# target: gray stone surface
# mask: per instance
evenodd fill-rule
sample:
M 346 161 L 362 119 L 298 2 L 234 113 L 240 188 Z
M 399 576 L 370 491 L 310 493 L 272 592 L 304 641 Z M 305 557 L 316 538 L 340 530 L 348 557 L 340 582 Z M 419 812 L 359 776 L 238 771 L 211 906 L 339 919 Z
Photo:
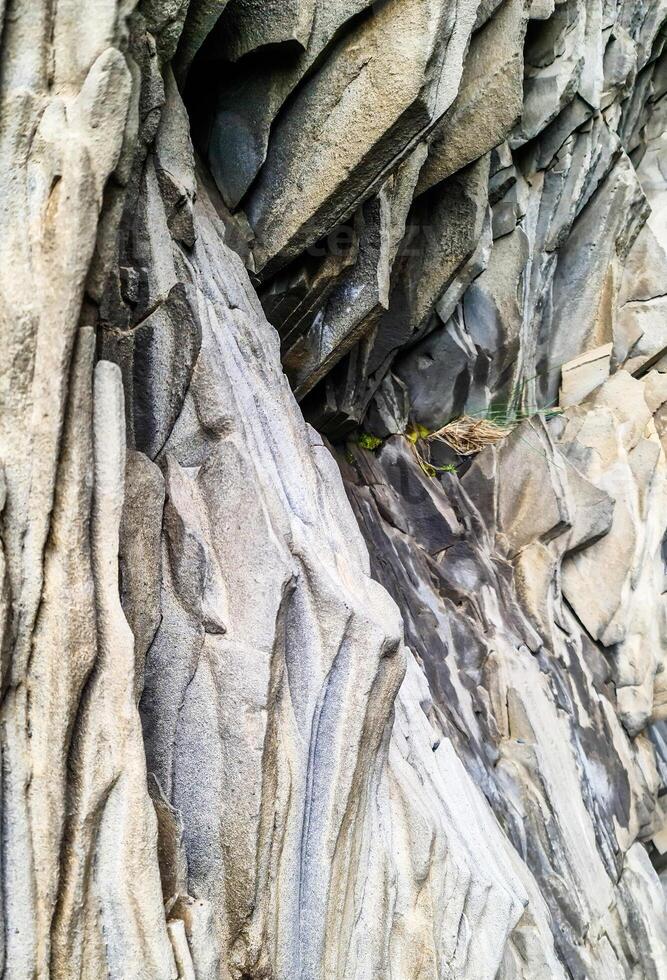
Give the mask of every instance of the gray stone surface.
M 612 486 L 602 472 L 575 468 L 580 459 L 563 436 L 566 457 L 541 421 L 522 425 L 501 447 L 483 452 L 462 480 L 449 473 L 434 481 L 423 474 L 405 438 L 390 439 L 376 456 L 361 452 L 342 467 L 348 490 L 371 553 L 373 571 L 400 605 L 409 645 L 425 671 L 431 691 L 430 713 L 443 734 L 436 752 L 451 742 L 489 801 L 502 827 L 521 853 L 546 897 L 556 925 L 556 947 L 570 974 L 591 977 L 632 976 L 638 958 L 643 973 L 664 972 L 665 934 L 661 896 L 649 912 L 638 880 L 627 872 L 635 891 L 612 894 L 635 859 L 645 862 L 654 896 L 660 897 L 658 880 L 636 835 L 647 841 L 661 824 L 650 746 L 646 735 L 628 730 L 611 678 L 621 664 L 578 620 L 556 584 L 579 562 L 596 561 L 597 576 L 604 566 L 599 550 L 608 541 L 609 554 L 619 553 L 618 515 L 639 489 L 640 483 Z M 664 602 L 659 586 L 636 582 L 624 594 L 626 616 L 638 600 L 647 616 L 642 629 L 664 630 Z M 574 590 L 582 611 L 607 593 L 589 566 Z M 627 921 L 637 913 L 655 937 L 649 944 L 628 945 Z M 612 431 L 620 381 L 603 390 L 600 411 Z M 659 561 L 660 531 L 647 544 L 635 545 L 649 556 L 643 575 L 654 575 Z M 645 656 L 650 665 L 650 651 L 665 651 L 665 639 L 644 633 Z M 665 506 L 664 486 L 647 472 L 637 478 L 650 484 L 661 509 Z M 644 687 L 650 716 L 656 676 L 651 663 Z M 629 554 L 618 562 L 619 583 L 632 570 L 634 558 Z M 605 941 L 588 931 L 593 918 L 605 931 Z M 642 384 L 626 376 L 625 382 L 642 398 Z M 567 412 L 567 429 L 587 406 Z M 653 533 L 640 517 L 641 535 Z M 656 528 L 665 523 L 663 513 L 656 514 Z M 540 976 L 535 964 L 524 975 Z M 663 456 L 656 464 L 664 475 Z
M 356 27 L 336 45 L 318 73 L 305 81 L 273 128 L 266 160 L 245 205 L 256 239 L 253 251 L 253 267 L 265 277 L 314 243 L 336 223 L 347 218 L 356 203 L 375 189 L 383 176 L 404 157 L 414 142 L 434 125 L 455 98 L 461 75 L 462 59 L 476 13 L 475 0 L 467 0 L 456 7 L 456 18 L 447 0 L 390 0 L 375 7 L 371 18 Z M 368 113 L 369 98 L 375 109 Z
M 208 78 L 209 85 L 215 85 L 215 110 L 207 143 L 210 166 L 219 188 L 227 203 L 233 207 L 238 205 L 257 176 L 266 158 L 272 124 L 287 99 L 335 40 L 340 31 L 360 14 L 372 8 L 373 0 L 317 0 L 311 31 L 305 51 L 292 60 L 279 58 L 273 63 L 264 56 L 258 64 L 241 65 L 231 78 Z M 270 10 L 280 10 L 279 4 L 272 4 Z M 214 46 L 213 57 L 218 54 Z
M 523 0 L 504 0 L 495 14 L 473 37 L 464 64 L 464 69 L 456 99 L 430 136 L 428 157 L 421 171 L 417 192 L 421 193 L 483 155 L 504 141 L 520 117 L 523 104 L 523 45 L 527 21 Z
M 667 619 L 665 579 L 667 509 L 666 116 L 665 6 L 662 0 L 490 2 L 329 0 L 98 3 L 93 14 L 77 1 L 64 5 L 10 4 L 0 39 L 0 318 L 0 749 L 1 755 L 0 972 L 5 978 L 161 980 L 638 980 L 667 978 Z M 509 435 L 464 460 L 427 433 L 464 412 L 506 418 Z

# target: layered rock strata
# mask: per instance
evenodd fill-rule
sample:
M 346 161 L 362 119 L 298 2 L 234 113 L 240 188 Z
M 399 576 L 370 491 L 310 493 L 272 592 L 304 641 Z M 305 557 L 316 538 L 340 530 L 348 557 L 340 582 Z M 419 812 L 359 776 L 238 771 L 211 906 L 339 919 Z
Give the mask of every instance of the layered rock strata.
M 667 977 L 667 907 L 660 879 L 667 862 L 667 730 L 665 577 L 667 382 L 664 4 L 652 3 L 325 0 L 99 3 L 89 18 L 81 3 L 43 7 L 11 0 L 3 12 L 0 81 L 0 304 L 4 342 L 0 350 L 0 569 L 2 810 L 0 971 L 7 978 L 434 980 Z M 416 437 L 465 412 L 506 417 L 511 435 L 466 461 Z

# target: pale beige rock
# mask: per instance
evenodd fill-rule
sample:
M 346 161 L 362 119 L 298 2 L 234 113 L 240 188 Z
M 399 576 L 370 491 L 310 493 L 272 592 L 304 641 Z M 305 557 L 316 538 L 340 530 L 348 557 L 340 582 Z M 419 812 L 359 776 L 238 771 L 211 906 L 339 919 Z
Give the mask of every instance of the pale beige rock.
M 619 307 L 614 327 L 615 357 L 619 363 L 631 358 L 632 371 L 636 370 L 667 346 L 667 301 L 664 294 L 667 277 L 667 254 L 648 222 L 641 231 L 628 255 L 624 266 L 619 297 Z
M 167 926 L 170 940 L 174 951 L 178 980 L 197 980 L 197 977 L 189 948 L 184 924 L 181 919 L 168 921 Z
M 131 93 L 131 72 L 119 47 L 122 31 L 115 2 L 103 2 L 82 31 L 83 12 L 77 4 L 49 12 L 20 8 L 5 22 L 0 110 L 7 121 L 0 140 L 2 195 L 14 204 L 0 219 L 0 314 L 4 328 L 0 363 L 0 447 L 7 490 L 3 527 L 8 632 L 2 645 L 10 650 L 11 666 L 2 703 L 4 860 L 3 865 L 4 970 L 9 976 L 62 976 L 122 973 L 127 977 L 171 976 L 174 968 L 155 865 L 155 820 L 145 786 L 145 760 L 135 699 L 132 639 L 118 602 L 117 524 L 122 503 L 123 406 L 115 366 L 100 368 L 93 468 L 92 330 L 80 326 L 84 286 L 92 258 L 106 184 L 120 158 Z
M 159 469 L 142 453 L 130 450 L 127 457 L 126 488 L 123 507 L 123 519 L 121 525 L 119 567 L 121 596 L 124 612 L 134 637 L 136 694 L 138 701 L 143 687 L 143 669 L 145 657 L 159 624 L 162 573 L 159 532 L 161 527 L 165 493 L 163 477 Z
M 574 553 L 563 565 L 562 585 L 564 594 L 592 636 L 613 649 L 620 716 L 632 734 L 642 729 L 653 713 L 653 689 L 656 672 L 664 670 L 667 647 L 667 611 L 660 595 L 663 576 L 660 548 L 667 518 L 667 465 L 649 407 L 646 402 L 643 384 L 621 370 L 580 407 L 569 410 L 567 423 L 561 438 L 568 459 L 615 501 L 613 521 L 609 533 L 582 552 Z M 604 587 L 595 587 L 595 568 L 604 569 Z
M 609 343 L 588 351 L 578 357 L 564 364 L 561 370 L 561 383 L 559 401 L 559 405 L 564 408 L 577 404 L 582 401 L 608 378 L 610 370 L 610 366 L 613 344 Z

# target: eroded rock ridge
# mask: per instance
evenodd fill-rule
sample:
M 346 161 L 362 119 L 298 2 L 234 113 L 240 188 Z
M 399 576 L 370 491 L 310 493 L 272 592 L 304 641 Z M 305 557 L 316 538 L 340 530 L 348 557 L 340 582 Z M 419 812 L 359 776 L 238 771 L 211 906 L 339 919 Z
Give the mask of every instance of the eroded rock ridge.
M 9 980 L 616 980 L 667 979 L 667 629 L 665 571 L 667 556 L 667 6 L 663 0 L 103 0 L 93 6 L 10 0 L 1 10 L 0 121 L 0 537 L 1 737 L 0 972 Z M 464 457 L 430 435 L 460 416 L 488 419 L 506 432 L 494 445 Z

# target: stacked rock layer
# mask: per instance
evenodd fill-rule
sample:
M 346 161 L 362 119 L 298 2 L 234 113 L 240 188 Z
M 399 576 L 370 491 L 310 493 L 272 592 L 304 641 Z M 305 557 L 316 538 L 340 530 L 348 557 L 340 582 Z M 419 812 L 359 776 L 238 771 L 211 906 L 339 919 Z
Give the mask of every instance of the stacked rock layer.
M 0 317 L 0 534 L 1 738 L 0 973 L 9 980 L 385 980 L 637 980 L 667 978 L 667 722 L 667 458 L 667 4 L 644 0 L 272 0 L 99 0 L 92 19 L 81 1 L 40 7 L 30 0 L 9 0 L 0 17 Z M 465 458 L 428 437 L 459 415 L 503 421 L 504 438 Z

